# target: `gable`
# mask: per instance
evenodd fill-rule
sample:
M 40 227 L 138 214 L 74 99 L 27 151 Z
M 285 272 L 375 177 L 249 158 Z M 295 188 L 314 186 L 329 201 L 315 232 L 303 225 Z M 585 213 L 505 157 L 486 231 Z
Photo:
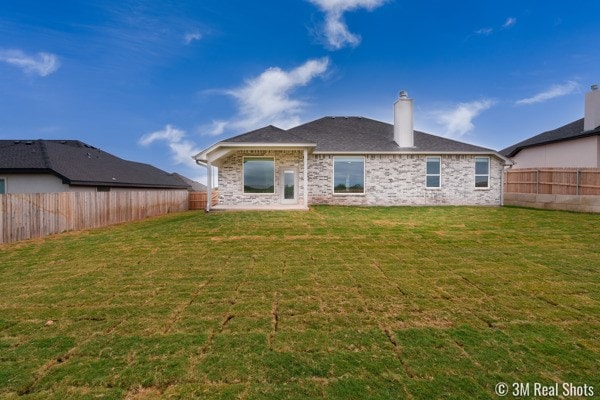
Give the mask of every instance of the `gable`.
M 504 149 L 500 151 L 500 154 L 509 157 L 513 157 L 522 150 L 527 148 L 581 138 L 600 134 L 600 127 L 590 131 L 584 131 L 584 119 L 582 118 L 555 129 L 541 133 Z

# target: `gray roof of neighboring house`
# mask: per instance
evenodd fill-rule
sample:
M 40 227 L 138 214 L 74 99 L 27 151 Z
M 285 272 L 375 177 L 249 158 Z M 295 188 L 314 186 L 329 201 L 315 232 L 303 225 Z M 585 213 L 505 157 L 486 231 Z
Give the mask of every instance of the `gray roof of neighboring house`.
M 516 155 L 520 151 L 526 148 L 541 145 L 592 136 L 600 134 L 600 127 L 589 131 L 584 131 L 584 118 L 580 119 L 560 127 L 556 129 L 544 132 L 506 148 L 500 151 L 500 154 L 509 157 Z
M 495 152 L 494 150 L 465 143 L 417 131 L 414 132 L 414 141 L 415 147 L 407 148 L 401 148 L 394 140 L 394 127 L 390 124 L 362 117 L 325 117 L 303 124 L 285 131 L 272 125 L 224 140 L 219 143 L 274 143 L 313 144 L 316 152 L 414 152 Z
M 173 173 L 174 176 L 177 177 L 190 187 L 189 191 L 200 192 L 205 192 L 208 190 L 207 189 L 206 185 L 188 178 L 184 176 L 177 173 Z
M 51 173 L 61 178 L 63 182 L 73 185 L 176 189 L 188 189 L 189 185 L 178 178 L 149 164 L 127 161 L 77 140 L 0 140 L 0 172 L 11 173 Z

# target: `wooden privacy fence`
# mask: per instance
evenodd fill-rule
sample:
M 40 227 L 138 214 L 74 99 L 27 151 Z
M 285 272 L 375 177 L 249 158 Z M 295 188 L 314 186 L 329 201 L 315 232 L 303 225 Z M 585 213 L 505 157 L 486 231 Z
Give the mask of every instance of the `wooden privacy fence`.
M 97 192 L 74 192 L 52 193 L 18 194 L 8 194 L 0 195 L 0 243 L 9 243 L 32 238 L 36 238 L 67 231 L 80 230 L 100 227 L 125 222 L 133 221 L 174 212 L 188 210 L 188 192 L 184 190 L 162 190 L 157 191 Z
M 189 192 L 189 210 L 204 210 L 207 205 L 207 192 Z M 218 201 L 218 192 L 214 190 L 211 194 L 211 206 L 217 205 Z
M 549 194 L 564 195 L 600 195 L 600 169 L 575 169 L 542 168 L 538 169 L 519 169 L 509 170 L 505 172 L 504 183 L 504 192 L 509 193 Z

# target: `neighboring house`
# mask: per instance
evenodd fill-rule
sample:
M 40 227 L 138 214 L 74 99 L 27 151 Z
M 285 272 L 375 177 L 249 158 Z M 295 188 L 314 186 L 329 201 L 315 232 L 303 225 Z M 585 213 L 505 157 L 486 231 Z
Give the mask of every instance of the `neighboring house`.
M 180 179 L 186 184 L 189 186 L 189 191 L 194 192 L 204 192 L 208 191 L 206 185 L 188 178 L 184 176 L 177 173 L 173 173 L 173 177 L 174 176 Z
M 326 117 L 286 130 L 269 126 L 221 141 L 194 156 L 198 163 L 207 166 L 208 182 L 212 182 L 212 166 L 218 167 L 219 208 L 285 207 L 306 208 L 310 204 L 369 205 L 500 205 L 502 200 L 502 171 L 508 160 L 493 150 L 448 139 L 413 130 L 413 103 L 403 91 L 394 106 L 394 125 L 360 117 Z
M 600 168 L 600 92 L 597 85 L 593 85 L 591 91 L 587 93 L 585 97 L 584 118 L 575 121 L 553 130 L 542 133 L 504 149 L 499 152 L 514 161 L 514 168 Z
M 37 193 L 83 191 L 106 191 L 174 189 L 187 190 L 190 186 L 179 178 L 150 165 L 124 160 L 94 147 L 76 140 L 0 140 L 0 193 Z

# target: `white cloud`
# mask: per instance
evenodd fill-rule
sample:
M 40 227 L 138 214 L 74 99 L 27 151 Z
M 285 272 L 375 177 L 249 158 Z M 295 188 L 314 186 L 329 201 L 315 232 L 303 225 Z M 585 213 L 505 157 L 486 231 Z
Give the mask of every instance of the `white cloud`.
M 503 28 L 507 29 L 515 25 L 517 21 L 518 20 L 514 17 L 508 17 L 505 22 L 502 26 Z
M 474 31 L 474 35 L 486 36 L 490 36 L 491 35 L 495 32 L 494 28 L 490 27 L 485 27 Z M 508 29 L 515 25 L 517 23 L 517 19 L 514 17 L 508 17 L 505 21 L 501 27 L 503 29 Z
M 432 112 L 432 114 L 436 122 L 444 127 L 444 136 L 454 138 L 459 138 L 471 131 L 474 127 L 473 120 L 475 118 L 480 114 L 494 105 L 494 100 L 485 99 L 485 100 L 476 101 L 465 103 L 460 103 L 454 107 L 441 111 Z
M 487 28 L 482 28 L 474 32 L 475 34 L 480 35 L 488 36 L 492 34 L 493 32 L 493 28 L 485 27 Z
M 139 140 L 138 143 L 143 146 L 148 146 L 157 141 L 166 141 L 171 151 L 172 158 L 175 164 L 182 164 L 191 167 L 197 168 L 195 161 L 191 157 L 199 152 L 200 150 L 194 143 L 186 139 L 186 132 L 176 128 L 171 125 L 166 125 L 164 129 L 143 135 Z
M 0 61 L 21 68 L 24 72 L 36 74 L 43 77 L 47 76 L 58 70 L 60 63 L 56 55 L 44 52 L 40 52 L 33 56 L 25 54 L 22 50 L 0 50 Z
M 550 88 L 531 97 L 523 99 L 516 101 L 516 105 L 525 105 L 538 103 L 546 101 L 555 98 L 570 94 L 577 90 L 579 88 L 579 84 L 574 81 L 568 81 L 564 84 L 560 85 L 554 85 L 550 87 Z
M 188 46 L 191 42 L 199 40 L 203 37 L 202 36 L 199 32 L 195 31 L 196 32 L 189 32 L 184 35 L 184 43 Z
M 321 9 L 325 14 L 325 24 L 323 28 L 323 34 L 327 42 L 328 47 L 336 50 L 344 47 L 347 45 L 355 46 L 359 44 L 361 40 L 360 36 L 350 32 L 344 20 L 344 13 L 358 9 L 364 8 L 370 11 L 384 4 L 388 0 L 308 0 Z
M 230 120 L 213 121 L 212 126 L 206 129 L 205 133 L 213 135 L 222 134 L 226 129 L 249 130 L 257 128 L 265 125 L 272 124 L 284 129 L 297 125 L 300 121 L 299 115 L 306 103 L 292 97 L 292 93 L 299 87 L 307 85 L 313 78 L 324 75 L 330 63 L 328 58 L 310 60 L 300 66 L 288 71 L 276 67 L 268 69 L 256 77 L 248 80 L 240 87 L 222 92 L 236 99 L 238 107 L 238 115 Z

